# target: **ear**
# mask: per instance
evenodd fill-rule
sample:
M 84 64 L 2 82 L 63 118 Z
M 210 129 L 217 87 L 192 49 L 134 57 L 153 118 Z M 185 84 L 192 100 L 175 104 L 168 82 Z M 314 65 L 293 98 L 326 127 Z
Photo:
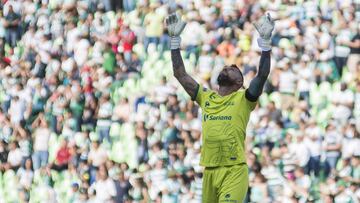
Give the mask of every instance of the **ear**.
M 240 89 L 243 85 L 243 81 L 240 79 L 239 78 L 236 82 L 236 85 L 239 86 Z

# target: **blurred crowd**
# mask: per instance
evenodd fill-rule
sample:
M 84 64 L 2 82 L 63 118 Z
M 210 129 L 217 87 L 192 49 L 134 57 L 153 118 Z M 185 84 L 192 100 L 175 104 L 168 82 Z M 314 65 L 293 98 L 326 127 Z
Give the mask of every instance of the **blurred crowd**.
M 191 100 L 173 77 L 169 48 L 169 39 L 163 18 L 176 10 L 188 23 L 181 37 L 184 62 L 187 70 L 198 82 L 209 88 L 217 90 L 216 77 L 225 64 L 238 64 L 245 76 L 245 88 L 257 72 L 260 54 L 256 41 L 257 33 L 252 24 L 267 11 L 277 20 L 272 39 L 272 62 L 271 73 L 258 106 L 252 114 L 247 131 L 247 163 L 249 167 L 250 185 L 246 202 L 360 202 L 360 2 L 356 0 L 323 0 L 319 1 L 295 0 L 117 0 L 0 0 L 0 202 L 12 203 L 19 202 L 130 202 L 201 203 L 202 169 L 199 165 L 201 145 L 201 110 Z

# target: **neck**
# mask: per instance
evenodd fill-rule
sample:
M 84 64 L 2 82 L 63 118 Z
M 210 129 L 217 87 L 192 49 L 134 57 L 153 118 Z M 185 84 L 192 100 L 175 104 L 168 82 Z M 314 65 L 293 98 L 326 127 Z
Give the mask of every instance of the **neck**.
M 234 86 L 220 86 L 218 92 L 219 95 L 224 96 L 228 95 L 238 90 L 238 88 Z

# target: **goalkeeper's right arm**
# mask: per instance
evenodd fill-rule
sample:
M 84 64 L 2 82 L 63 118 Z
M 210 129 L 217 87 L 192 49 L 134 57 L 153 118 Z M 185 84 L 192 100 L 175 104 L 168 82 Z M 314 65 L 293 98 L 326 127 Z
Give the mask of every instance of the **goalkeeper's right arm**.
M 181 39 L 179 35 L 180 35 L 186 24 L 179 19 L 179 17 L 175 14 L 170 14 L 166 19 L 166 25 L 167 25 L 170 37 L 170 42 L 171 56 L 174 74 L 175 78 L 178 80 L 185 90 L 190 96 L 192 100 L 196 100 L 195 99 L 199 86 L 199 84 L 186 72 L 180 51 L 180 45 Z

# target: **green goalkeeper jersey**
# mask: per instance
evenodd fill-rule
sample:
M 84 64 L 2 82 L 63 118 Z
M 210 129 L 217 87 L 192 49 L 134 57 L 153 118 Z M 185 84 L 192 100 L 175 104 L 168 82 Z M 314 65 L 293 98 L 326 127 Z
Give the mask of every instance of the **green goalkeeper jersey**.
M 195 100 L 200 106 L 202 110 L 202 144 L 200 165 L 207 167 L 227 166 L 246 163 L 245 154 L 245 143 L 246 128 L 251 112 L 256 106 L 257 102 L 252 102 L 245 98 L 245 90 L 243 89 L 237 91 L 225 96 L 220 95 L 214 91 L 205 89 L 200 84 Z

